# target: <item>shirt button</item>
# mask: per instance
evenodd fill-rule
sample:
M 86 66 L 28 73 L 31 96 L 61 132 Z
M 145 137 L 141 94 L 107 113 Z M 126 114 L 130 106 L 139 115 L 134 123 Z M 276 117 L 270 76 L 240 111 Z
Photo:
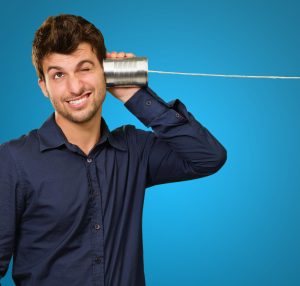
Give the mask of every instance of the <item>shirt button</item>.
M 87 161 L 89 163 L 91 163 L 93 160 L 90 158 L 88 158 Z
M 97 231 L 98 230 L 100 229 L 100 225 L 99 224 L 95 224 L 94 227 Z
M 100 256 L 96 256 L 95 259 L 95 263 L 100 264 L 102 262 L 102 258 Z
M 148 106 L 152 104 L 152 101 L 151 100 L 147 100 L 146 102 L 146 106 L 147 104 Z
M 181 116 L 179 115 L 181 114 L 177 113 L 175 114 L 176 118 L 179 118 Z

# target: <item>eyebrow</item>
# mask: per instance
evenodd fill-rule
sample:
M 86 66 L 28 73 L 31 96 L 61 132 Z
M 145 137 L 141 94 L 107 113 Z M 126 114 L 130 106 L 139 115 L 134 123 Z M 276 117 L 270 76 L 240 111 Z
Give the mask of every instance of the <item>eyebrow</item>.
M 90 60 L 84 60 L 80 61 L 77 65 L 76 68 L 80 68 L 83 64 L 88 63 L 92 65 L 93 66 L 95 66 L 94 62 Z M 50 66 L 47 68 L 47 72 L 48 74 L 50 70 L 54 69 L 59 70 L 63 70 L 63 68 L 59 66 Z

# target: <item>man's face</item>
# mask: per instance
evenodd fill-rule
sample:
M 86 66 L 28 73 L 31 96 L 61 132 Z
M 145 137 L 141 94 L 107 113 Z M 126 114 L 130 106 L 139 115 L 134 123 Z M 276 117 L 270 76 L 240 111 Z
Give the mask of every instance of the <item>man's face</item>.
M 49 98 L 56 112 L 56 118 L 62 121 L 70 121 L 74 123 L 84 123 L 89 121 L 97 115 L 101 110 L 103 101 L 104 101 L 106 92 L 106 84 L 103 70 L 96 55 L 93 51 L 91 45 L 87 43 L 81 43 L 75 51 L 71 54 L 67 55 L 55 53 L 50 54 L 44 58 L 42 63 L 45 80 L 40 79 L 39 84 L 45 96 Z

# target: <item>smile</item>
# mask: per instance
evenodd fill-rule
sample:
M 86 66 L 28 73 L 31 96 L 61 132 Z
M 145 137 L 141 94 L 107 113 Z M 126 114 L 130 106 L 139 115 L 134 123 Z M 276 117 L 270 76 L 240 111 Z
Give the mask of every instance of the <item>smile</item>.
M 84 106 L 84 104 L 85 104 L 87 100 L 90 95 L 90 93 L 88 93 L 81 97 L 80 98 L 68 101 L 67 101 L 72 107 L 76 107 L 76 108 Z

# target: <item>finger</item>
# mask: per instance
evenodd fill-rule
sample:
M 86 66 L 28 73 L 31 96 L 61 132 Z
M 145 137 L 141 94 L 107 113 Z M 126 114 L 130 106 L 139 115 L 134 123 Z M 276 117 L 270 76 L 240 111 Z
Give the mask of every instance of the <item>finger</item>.
M 117 57 L 117 53 L 114 51 L 112 51 L 111 54 L 111 58 L 116 58 Z
M 121 58 L 125 57 L 125 53 L 124 52 L 120 52 L 117 54 L 117 58 Z
M 131 58 L 136 56 L 132 53 L 126 53 L 126 57 Z

